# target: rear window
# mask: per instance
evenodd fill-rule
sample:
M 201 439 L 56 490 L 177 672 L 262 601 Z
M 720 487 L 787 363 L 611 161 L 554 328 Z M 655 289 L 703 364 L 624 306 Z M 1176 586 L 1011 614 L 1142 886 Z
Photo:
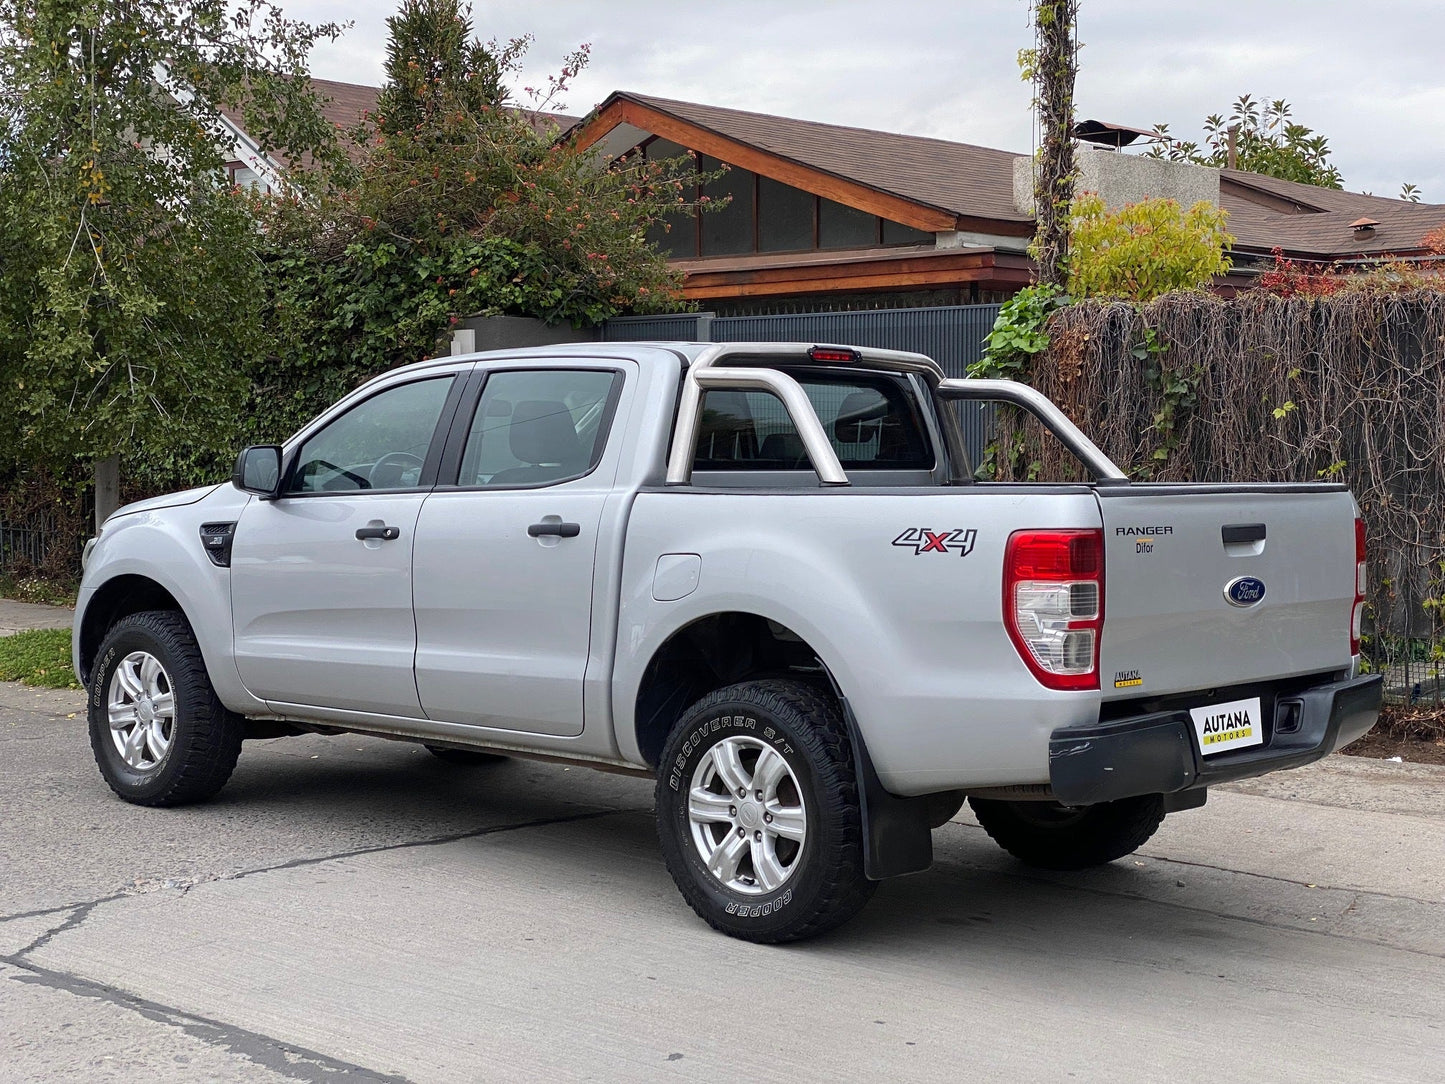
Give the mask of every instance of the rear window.
M 911 390 L 898 380 L 885 376 L 791 372 L 808 396 L 844 470 L 892 469 L 930 470 L 934 465 L 934 457 Z M 778 470 L 809 469 L 811 465 L 802 441 L 782 401 L 768 391 L 709 391 L 704 394 L 695 470 Z

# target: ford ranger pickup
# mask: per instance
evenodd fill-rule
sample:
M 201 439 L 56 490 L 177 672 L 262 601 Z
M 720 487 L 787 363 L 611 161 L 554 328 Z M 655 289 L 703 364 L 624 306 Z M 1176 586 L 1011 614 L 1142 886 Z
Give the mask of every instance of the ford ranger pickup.
M 1132 482 L 1045 397 L 1013 381 L 949 379 L 930 358 L 900 351 L 800 344 L 601 343 L 440 358 L 391 371 L 364 384 L 283 444 L 243 450 L 231 481 L 122 507 L 88 546 L 74 629 L 74 668 L 89 689 L 89 738 L 103 778 L 127 802 L 164 807 L 209 798 L 226 783 L 246 737 L 349 731 L 417 743 L 458 764 L 522 755 L 654 776 L 660 851 L 686 902 L 715 929 L 759 943 L 800 939 L 836 927 L 862 908 L 879 880 L 929 867 L 932 834 L 968 801 L 986 832 L 1021 862 L 1052 869 L 1085 869 L 1133 853 L 1170 813 L 1203 806 L 1209 786 L 1313 762 L 1367 732 L 1378 714 L 1381 679 L 1358 672 L 1366 577 L 1364 526 L 1350 492 L 1340 484 L 1152 484 Z M 1064 484 L 975 481 L 956 411 L 962 400 L 1003 402 L 1034 417 L 1076 457 L 1090 481 Z

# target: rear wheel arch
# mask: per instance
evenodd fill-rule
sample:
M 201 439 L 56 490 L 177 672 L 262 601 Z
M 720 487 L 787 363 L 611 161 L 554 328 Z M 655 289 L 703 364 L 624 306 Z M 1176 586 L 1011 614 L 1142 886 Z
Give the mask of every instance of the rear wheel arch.
M 154 579 L 136 574 L 125 574 L 114 577 L 98 588 L 88 603 L 81 622 L 79 653 L 81 672 L 78 677 L 83 684 L 88 683 L 98 650 L 108 631 L 116 622 L 132 614 L 149 611 L 175 611 L 190 621 L 182 606 L 172 593 Z
M 644 670 L 634 704 L 633 724 L 638 749 L 647 763 L 655 767 L 674 724 L 697 701 L 713 690 L 753 679 L 784 675 L 816 685 L 838 700 L 843 698 L 833 675 L 814 646 L 784 624 L 750 611 L 725 611 L 698 618 L 674 631 L 655 651 Z

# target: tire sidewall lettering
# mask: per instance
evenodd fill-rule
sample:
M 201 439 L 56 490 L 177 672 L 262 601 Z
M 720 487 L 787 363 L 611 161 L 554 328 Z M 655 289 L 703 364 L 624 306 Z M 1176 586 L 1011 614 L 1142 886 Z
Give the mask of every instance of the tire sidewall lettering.
M 112 671 L 112 664 L 115 662 L 119 649 L 113 644 L 96 665 L 93 671 L 91 694 L 91 703 L 93 707 L 99 709 L 105 707 L 105 691 L 108 685 Z
M 690 761 L 693 753 L 701 748 L 704 738 L 728 729 L 738 729 L 756 732 L 758 723 L 755 718 L 742 715 L 729 715 L 715 717 L 698 725 L 687 738 L 672 765 L 668 780 L 668 787 L 675 792 L 682 790 L 682 776 Z
M 793 892 L 791 888 L 785 891 L 778 897 L 760 904 L 753 904 L 729 902 L 725 909 L 725 913 L 740 918 L 753 918 L 766 917 L 778 911 L 792 902 L 793 898 Z

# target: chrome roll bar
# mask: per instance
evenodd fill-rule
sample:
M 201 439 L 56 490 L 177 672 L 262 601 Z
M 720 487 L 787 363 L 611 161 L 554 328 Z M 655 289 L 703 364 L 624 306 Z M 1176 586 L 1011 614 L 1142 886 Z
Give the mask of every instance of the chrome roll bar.
M 706 390 L 759 390 L 774 393 L 785 406 L 820 482 L 827 486 L 846 486 L 850 483 L 806 393 L 794 378 L 778 370 L 752 364 L 720 366 L 724 359 L 811 361 L 810 347 L 797 343 L 739 343 L 716 344 L 700 352 L 685 372 L 665 481 L 670 486 L 689 484 L 702 418 L 702 399 Z M 1038 418 L 1102 483 L 1127 483 L 1127 476 L 1052 402 L 1029 386 L 1009 380 L 948 379 L 937 362 L 919 353 L 870 348 L 817 346 L 811 350 L 849 354 L 853 360 L 827 359 L 828 363 L 854 364 L 870 369 L 920 374 L 940 398 L 952 400 L 992 400 L 1014 403 Z
M 1128 476 L 1100 449 L 1048 398 L 1030 386 L 1015 381 L 999 379 L 944 379 L 937 387 L 936 392 L 940 398 L 952 400 L 976 400 L 1009 402 L 1034 415 L 1100 482 L 1111 484 L 1128 483 Z

